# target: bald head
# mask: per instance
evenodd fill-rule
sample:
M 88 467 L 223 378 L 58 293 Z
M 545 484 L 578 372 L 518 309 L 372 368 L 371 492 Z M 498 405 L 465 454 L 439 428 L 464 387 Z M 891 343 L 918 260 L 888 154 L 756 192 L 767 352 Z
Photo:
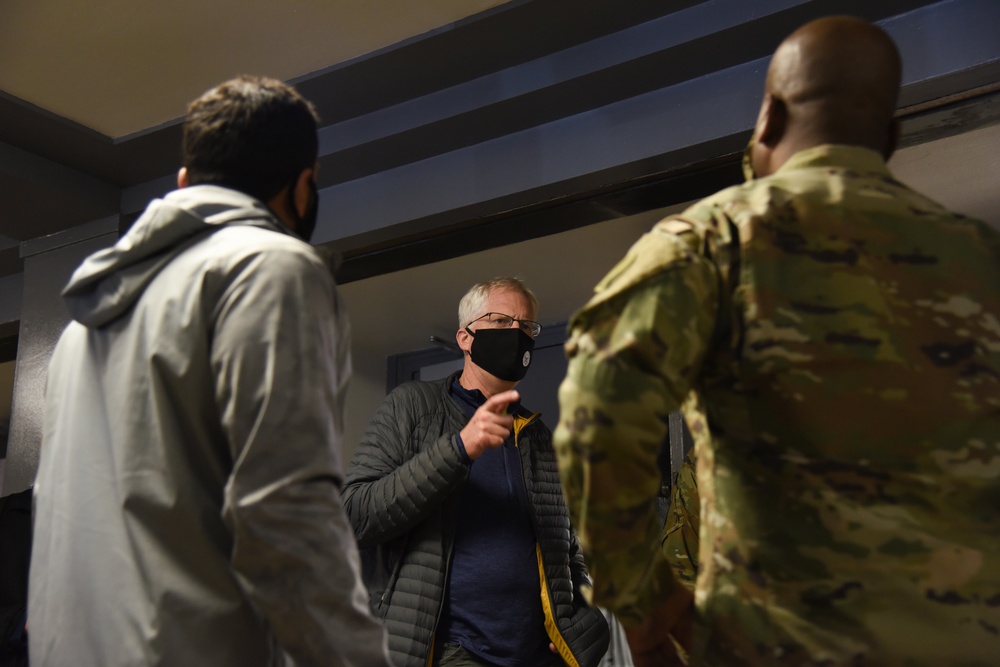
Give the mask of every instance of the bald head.
M 781 140 L 788 143 L 767 172 L 772 171 L 792 153 L 815 145 L 831 143 L 865 146 L 889 156 L 894 144 L 893 118 L 901 79 L 901 60 L 896 46 L 885 32 L 870 23 L 853 17 L 838 16 L 818 19 L 801 27 L 784 40 L 775 53 L 768 70 L 765 99 L 757 129 L 758 141 L 768 104 L 779 107 L 771 110 L 781 114 L 778 125 L 770 129 L 778 133 L 769 137 L 773 150 Z

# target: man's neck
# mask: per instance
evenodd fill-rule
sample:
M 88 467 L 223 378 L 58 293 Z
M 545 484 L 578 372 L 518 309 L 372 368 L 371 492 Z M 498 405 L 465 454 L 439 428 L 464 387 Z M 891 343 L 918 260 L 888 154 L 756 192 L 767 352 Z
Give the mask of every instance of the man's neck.
M 488 399 L 495 394 L 515 388 L 518 383 L 501 380 L 477 366 L 467 357 L 462 374 L 459 378 L 460 385 L 467 390 L 478 390 Z

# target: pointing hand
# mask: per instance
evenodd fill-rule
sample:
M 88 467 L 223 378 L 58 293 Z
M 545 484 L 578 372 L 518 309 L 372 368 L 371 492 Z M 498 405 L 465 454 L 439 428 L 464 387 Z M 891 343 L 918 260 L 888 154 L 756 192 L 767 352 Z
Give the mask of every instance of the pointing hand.
M 513 418 L 506 413 L 508 406 L 519 399 L 519 393 L 514 390 L 509 390 L 490 397 L 483 405 L 478 408 L 460 434 L 468 455 L 473 460 L 477 459 L 486 449 L 500 447 L 509 436 L 513 425 Z

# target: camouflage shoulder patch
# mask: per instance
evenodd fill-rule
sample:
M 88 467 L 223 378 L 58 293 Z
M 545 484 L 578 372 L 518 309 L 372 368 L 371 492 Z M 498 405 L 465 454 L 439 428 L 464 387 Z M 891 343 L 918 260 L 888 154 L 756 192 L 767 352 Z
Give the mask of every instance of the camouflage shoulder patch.
M 675 265 L 687 265 L 695 259 L 700 242 L 696 233 L 696 223 L 677 217 L 672 217 L 659 222 L 630 248 L 625 257 L 614 266 L 595 288 L 595 294 L 586 306 L 591 307 L 609 300 L 631 287 Z

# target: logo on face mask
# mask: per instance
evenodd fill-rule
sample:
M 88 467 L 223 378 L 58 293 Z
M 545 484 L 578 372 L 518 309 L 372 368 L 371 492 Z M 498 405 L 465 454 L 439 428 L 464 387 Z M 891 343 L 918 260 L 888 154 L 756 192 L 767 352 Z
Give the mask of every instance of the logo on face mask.
M 497 329 L 480 329 L 474 332 L 466 326 L 466 330 L 474 338 L 470 353 L 472 362 L 484 370 L 505 381 L 516 382 L 524 378 L 530 365 L 535 341 L 519 328 Z

